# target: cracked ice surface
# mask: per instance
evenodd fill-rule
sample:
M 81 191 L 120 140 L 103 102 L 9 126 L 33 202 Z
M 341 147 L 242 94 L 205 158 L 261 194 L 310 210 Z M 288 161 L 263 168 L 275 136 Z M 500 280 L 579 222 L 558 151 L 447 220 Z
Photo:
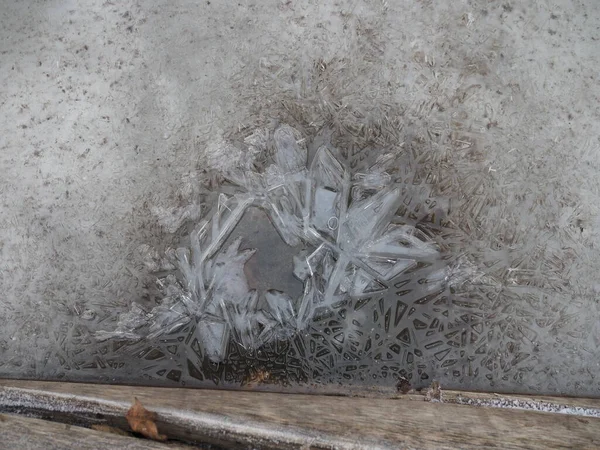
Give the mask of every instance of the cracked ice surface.
M 309 165 L 307 147 L 299 132 L 288 125 L 282 125 L 273 134 L 274 162 L 261 173 L 251 170 L 250 163 L 229 171 L 224 176 L 240 190 L 232 195 L 220 194 L 211 214 L 194 229 L 190 236 L 191 248 L 179 248 L 172 256 L 180 275 L 178 280 L 171 276 L 165 281 L 170 293 L 161 304 L 147 314 L 137 306 L 122 316 L 114 332 L 98 332 L 97 339 L 115 338 L 133 340 L 166 333 L 193 320 L 199 321 L 196 333 L 206 355 L 215 362 L 224 360 L 228 342 L 232 339 L 244 348 L 255 349 L 273 340 L 289 338 L 306 330 L 317 311 L 349 298 L 362 298 L 385 288 L 385 282 L 421 263 L 438 260 L 440 254 L 434 243 L 423 240 L 412 226 L 394 224 L 393 219 L 402 202 L 401 187 L 393 182 L 387 171 L 394 159 L 389 155 L 383 155 L 365 172 L 351 175 L 337 149 L 321 145 Z M 240 250 L 241 238 L 225 246 L 227 238 L 240 221 L 246 209 L 253 207 L 263 208 L 284 243 L 299 249 L 293 260 L 295 276 L 305 284 L 300 298 L 292 298 L 286 293 L 270 289 L 261 300 L 257 291 L 249 288 L 243 267 L 257 250 Z M 256 151 L 264 150 L 268 142 L 269 132 L 261 129 L 245 140 Z M 427 285 L 433 290 L 446 281 L 446 272 L 442 270 Z

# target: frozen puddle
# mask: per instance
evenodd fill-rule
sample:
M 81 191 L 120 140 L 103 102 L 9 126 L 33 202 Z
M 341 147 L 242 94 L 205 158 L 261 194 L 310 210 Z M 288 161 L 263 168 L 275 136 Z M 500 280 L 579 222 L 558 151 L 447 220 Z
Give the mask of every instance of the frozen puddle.
M 438 294 L 447 288 L 448 272 L 435 241 L 415 226 L 407 223 L 398 213 L 409 196 L 420 193 L 398 174 L 396 157 L 384 153 L 362 171 L 350 171 L 340 150 L 330 145 L 319 146 L 310 162 L 304 137 L 289 125 L 282 125 L 271 134 L 266 130 L 258 130 L 245 141 L 252 143 L 259 142 L 262 148 L 250 147 L 254 152 L 273 148 L 272 162 L 259 172 L 250 160 L 224 174 L 227 182 L 236 187 L 227 194 L 221 192 L 211 211 L 190 233 L 190 247 L 180 248 L 168 255 L 177 269 L 159 281 L 165 295 L 161 304 L 147 312 L 136 306 L 129 312 L 121 315 L 116 329 L 96 332 L 97 340 L 140 341 L 159 338 L 193 324 L 195 341 L 202 355 L 215 363 L 226 360 L 230 341 L 247 351 L 318 331 L 318 322 L 328 317 L 338 324 L 318 332 L 323 339 L 329 339 L 332 345 L 349 360 L 352 349 L 360 358 L 384 356 L 370 352 L 386 342 L 388 352 L 401 354 L 400 345 L 410 347 L 412 338 L 409 329 L 399 327 L 403 314 L 413 314 L 400 298 L 405 295 L 426 300 L 432 294 Z M 372 302 L 382 311 L 367 312 L 365 305 Z M 383 316 L 384 325 L 381 329 L 379 315 Z M 253 241 L 260 249 L 250 246 Z

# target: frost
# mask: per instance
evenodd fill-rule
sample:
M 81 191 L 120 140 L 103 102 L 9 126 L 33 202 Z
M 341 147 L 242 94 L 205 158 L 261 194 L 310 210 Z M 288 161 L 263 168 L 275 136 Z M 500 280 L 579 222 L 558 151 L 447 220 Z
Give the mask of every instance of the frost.
M 96 338 L 100 341 L 116 338 L 128 340 L 136 340 L 142 338 L 136 331 L 146 325 L 148 322 L 147 314 L 140 306 L 134 303 L 130 311 L 121 314 L 118 321 L 116 329 L 112 332 L 100 331 L 96 333 Z
M 250 351 L 274 340 L 287 339 L 309 327 L 318 309 L 322 310 L 348 298 L 360 299 L 385 289 L 384 283 L 423 262 L 431 262 L 439 259 L 439 249 L 412 226 L 392 222 L 402 202 L 401 188 L 389 173 L 395 160 L 391 154 L 384 154 L 367 170 L 352 176 L 336 148 L 321 145 L 307 168 L 308 150 L 300 132 L 285 124 L 273 132 L 274 163 L 257 173 L 248 159 L 238 158 L 238 165 L 224 169 L 224 177 L 242 191 L 232 194 L 221 193 L 212 211 L 190 234 L 190 248 L 180 248 L 170 255 L 181 276 L 168 278 L 161 283 L 166 298 L 148 314 L 135 305 L 130 313 L 122 316 L 114 333 L 99 332 L 97 338 L 118 337 L 128 339 L 164 334 L 193 320 L 197 322 L 196 335 L 206 356 L 216 362 L 224 360 L 230 339 Z M 241 248 L 241 238 L 228 242 L 230 234 L 249 207 L 257 207 L 266 211 L 275 229 L 286 244 L 299 249 L 293 259 L 294 275 L 305 284 L 300 298 L 292 298 L 288 293 L 272 290 L 260 295 L 249 287 L 244 267 L 257 250 Z M 245 140 L 250 152 L 263 152 L 269 147 L 270 133 L 260 128 Z M 438 289 L 448 280 L 447 272 L 443 269 L 434 273 L 422 287 L 424 293 Z
M 275 160 L 277 167 L 285 173 L 295 173 L 304 170 L 307 162 L 307 151 L 306 147 L 302 141 L 300 134 L 296 130 L 289 126 L 283 125 L 276 130 L 274 134 L 274 139 L 277 150 L 275 156 Z
M 187 220 L 198 220 L 201 216 L 202 209 L 200 205 L 193 204 L 185 207 L 175 208 L 169 208 L 153 207 L 152 210 L 153 215 L 157 217 L 160 225 L 165 228 L 168 233 L 175 233 L 180 226 Z

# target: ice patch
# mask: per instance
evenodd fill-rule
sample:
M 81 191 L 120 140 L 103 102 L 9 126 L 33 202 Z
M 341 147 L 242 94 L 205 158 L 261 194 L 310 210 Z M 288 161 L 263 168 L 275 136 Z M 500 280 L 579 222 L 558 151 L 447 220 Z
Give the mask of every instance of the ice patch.
M 385 283 L 419 263 L 436 261 L 440 255 L 436 245 L 423 239 L 412 226 L 391 223 L 402 202 L 401 189 L 387 172 L 393 162 L 393 155 L 383 154 L 370 169 L 351 177 L 336 148 L 320 146 L 309 167 L 307 147 L 299 132 L 288 125 L 282 125 L 273 133 L 274 163 L 258 173 L 236 153 L 237 165 L 223 166 L 224 176 L 243 191 L 231 195 L 221 194 L 209 216 L 198 225 L 190 235 L 190 248 L 181 248 L 172 253 L 172 258 L 180 274 L 179 279 L 164 282 L 163 289 L 171 289 L 161 304 L 147 314 L 137 306 L 121 317 L 114 331 L 96 333 L 98 339 L 134 339 L 166 333 L 193 320 L 197 322 L 196 335 L 206 355 L 215 363 L 224 360 L 230 339 L 249 351 L 275 340 L 286 339 L 308 328 L 318 309 L 330 308 L 346 299 L 361 299 L 386 289 Z M 300 298 L 292 298 L 287 293 L 270 290 L 262 297 L 249 287 L 244 268 L 256 250 L 240 248 L 241 238 L 225 246 L 227 239 L 249 207 L 257 207 L 266 211 L 273 225 L 285 243 L 300 250 L 293 258 L 294 275 L 305 284 Z M 270 136 L 268 130 L 259 129 L 245 140 L 254 153 L 268 148 Z M 447 280 L 445 271 L 441 270 L 423 282 L 423 293 L 438 290 Z

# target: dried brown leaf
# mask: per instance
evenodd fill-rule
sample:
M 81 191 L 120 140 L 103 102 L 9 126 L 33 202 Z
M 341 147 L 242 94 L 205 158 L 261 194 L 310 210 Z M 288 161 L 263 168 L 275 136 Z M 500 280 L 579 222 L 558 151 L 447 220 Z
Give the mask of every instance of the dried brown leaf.
M 134 403 L 127 413 L 126 418 L 132 431 L 139 433 L 148 438 L 159 441 L 165 441 L 168 436 L 159 434 L 155 421 L 157 417 L 156 412 L 148 411 L 136 397 Z
M 400 378 L 396 385 L 397 390 L 403 394 L 407 394 L 411 389 L 411 387 L 410 383 L 408 379 L 404 377 L 400 377 Z
M 263 369 L 259 369 L 257 372 L 253 372 L 249 374 L 247 374 L 241 385 L 246 387 L 251 388 L 255 387 L 260 384 L 268 383 L 271 373 Z

